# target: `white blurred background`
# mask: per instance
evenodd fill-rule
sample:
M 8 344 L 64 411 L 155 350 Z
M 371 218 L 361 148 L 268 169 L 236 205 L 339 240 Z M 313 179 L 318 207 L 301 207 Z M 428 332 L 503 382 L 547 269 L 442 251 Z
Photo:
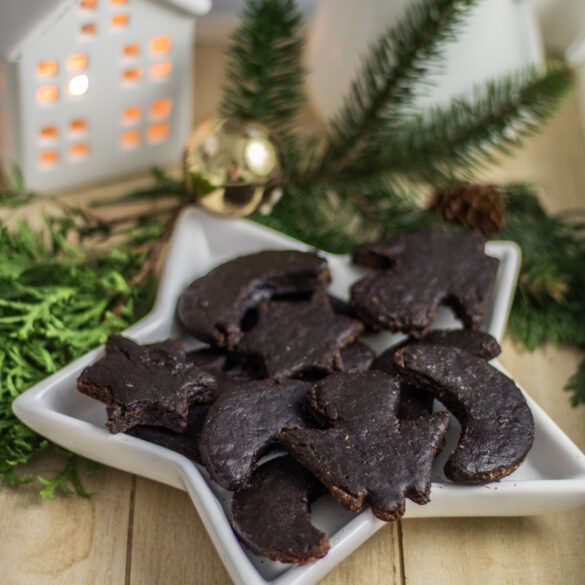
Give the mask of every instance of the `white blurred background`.
M 564 55 L 579 67 L 578 99 L 580 103 L 582 131 L 585 136 L 585 0 L 483 0 L 475 10 L 458 42 L 448 47 L 446 71 L 436 78 L 436 88 L 427 99 L 434 102 L 444 101 L 452 95 L 464 92 L 483 80 L 515 69 L 529 63 L 543 63 L 543 58 Z M 383 30 L 397 19 L 412 0 L 297 0 L 297 4 L 306 13 L 308 30 L 307 63 L 310 72 L 307 89 L 315 112 L 323 118 L 335 111 L 363 51 Z M 200 17 L 197 24 L 197 43 L 202 46 L 227 43 L 228 35 L 238 21 L 237 15 L 243 5 L 243 0 L 214 0 L 212 11 L 204 17 Z

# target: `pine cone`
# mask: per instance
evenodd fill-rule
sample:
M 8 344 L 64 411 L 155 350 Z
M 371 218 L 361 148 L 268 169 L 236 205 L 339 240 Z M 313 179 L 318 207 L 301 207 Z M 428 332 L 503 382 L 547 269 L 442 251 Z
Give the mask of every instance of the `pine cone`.
M 504 201 L 496 187 L 489 185 L 466 183 L 454 183 L 443 190 L 435 192 L 429 206 L 443 215 L 448 221 L 461 224 L 472 228 L 489 237 L 504 228 L 506 224 Z

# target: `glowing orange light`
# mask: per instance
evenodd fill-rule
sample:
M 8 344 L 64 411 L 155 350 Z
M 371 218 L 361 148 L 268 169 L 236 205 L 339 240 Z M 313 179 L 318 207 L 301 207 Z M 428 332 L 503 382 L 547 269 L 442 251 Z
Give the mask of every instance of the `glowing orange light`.
M 141 118 L 142 114 L 142 110 L 141 106 L 131 106 L 124 109 L 122 117 L 124 124 L 134 124 L 139 122 Z
M 81 8 L 85 10 L 95 10 L 97 7 L 97 0 L 80 0 L 80 8 Z
M 44 141 L 51 141 L 57 139 L 58 135 L 58 130 L 57 126 L 52 125 L 46 126 L 41 128 L 39 132 L 39 138 Z
M 37 65 L 37 75 L 40 77 L 48 77 L 53 76 L 57 74 L 58 67 L 57 62 L 52 60 L 42 62 Z
M 171 48 L 172 44 L 171 38 L 168 36 L 159 36 L 152 39 L 150 45 L 150 49 L 151 53 L 156 54 L 164 54 L 169 52 Z
M 109 0 L 109 3 L 112 5 L 124 5 L 128 3 L 128 0 Z
M 121 13 L 115 15 L 111 17 L 110 22 L 111 26 L 115 28 L 122 28 L 128 26 L 129 20 L 129 15 L 125 13 Z
M 46 85 L 38 88 L 36 94 L 37 102 L 42 103 L 50 103 L 56 101 L 58 96 L 58 91 L 56 86 L 52 85 Z
M 87 65 L 87 56 L 84 54 L 75 54 L 68 57 L 66 62 L 66 66 L 69 71 L 80 71 L 86 69 Z
M 122 133 L 121 144 L 122 148 L 126 149 L 130 149 L 137 148 L 140 144 L 141 137 L 140 136 L 140 132 L 136 130 L 130 130 Z
M 155 101 L 151 104 L 149 114 L 151 119 L 163 119 L 169 116 L 172 110 L 172 100 L 169 98 L 164 98 Z
M 135 83 L 139 81 L 142 75 L 142 70 L 139 68 L 129 69 L 124 71 L 122 75 L 124 81 L 130 83 Z
M 139 56 L 140 52 L 140 45 L 137 43 L 131 43 L 133 44 L 129 44 L 124 47 L 123 52 L 124 57 L 130 58 Z
M 76 119 L 72 119 L 69 125 L 69 131 L 74 134 L 81 134 L 87 132 L 87 120 L 80 118 Z
M 172 70 L 172 64 L 169 60 L 153 64 L 150 68 L 150 76 L 155 79 L 163 79 L 169 76 Z
M 59 159 L 59 155 L 58 151 L 54 150 L 48 150 L 50 151 L 45 151 L 40 154 L 39 159 L 39 164 L 44 167 L 54 166 L 58 163 Z
M 152 143 L 156 143 L 165 141 L 168 137 L 170 132 L 169 124 L 165 123 L 157 123 L 149 126 L 148 131 L 148 141 Z
M 95 36 L 97 33 L 97 27 L 96 23 L 86 23 L 81 26 L 81 32 L 82 36 L 87 37 Z
M 77 143 L 72 145 L 69 149 L 69 155 L 72 159 L 79 160 L 87 157 L 89 153 L 90 149 L 88 143 Z

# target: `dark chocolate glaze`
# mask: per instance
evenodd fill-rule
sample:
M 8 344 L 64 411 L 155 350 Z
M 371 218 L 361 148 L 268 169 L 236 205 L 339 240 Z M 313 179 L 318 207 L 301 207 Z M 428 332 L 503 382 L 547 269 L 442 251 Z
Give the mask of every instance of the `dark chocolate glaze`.
M 324 292 L 315 294 L 311 301 L 289 302 L 274 301 L 262 303 L 258 311 L 258 322 L 252 330 L 245 334 L 238 346 L 238 351 L 247 356 L 258 364 L 264 376 L 278 380 L 297 375 L 308 370 L 330 372 L 344 368 L 339 349 L 354 340 L 363 330 L 361 323 L 348 317 L 335 314 L 330 306 L 327 296 Z
M 443 446 L 449 418 L 445 411 L 411 421 L 399 421 L 395 414 L 399 396 L 399 381 L 382 371 L 372 371 L 333 374 L 313 386 L 308 395 L 309 403 L 321 419 L 329 421 L 330 429 L 286 428 L 281 434 L 282 443 L 293 457 L 317 476 L 335 498 L 348 509 L 359 513 L 368 503 L 376 516 L 384 520 L 395 520 L 404 514 L 406 496 L 421 505 L 429 501 L 431 468 L 434 457 Z
M 400 404 L 398 414 L 399 419 L 413 419 L 433 412 L 434 393 L 424 389 L 424 384 L 416 385 L 401 375 L 402 371 L 395 362 L 395 352 L 411 343 L 426 343 L 454 347 L 458 347 L 479 357 L 487 360 L 499 355 L 501 348 L 495 339 L 490 335 L 481 331 L 465 329 L 457 330 L 433 330 L 419 339 L 410 338 L 386 350 L 377 357 L 372 365 L 372 369 L 378 369 L 401 378 Z
M 305 395 L 310 385 L 299 380 L 285 380 L 280 383 L 270 380 L 260 380 L 237 386 L 222 393 L 210 409 L 200 437 L 201 458 L 211 477 L 219 484 L 229 489 L 234 489 L 247 485 L 258 458 L 278 446 L 279 433 L 283 427 L 304 425 L 304 418 L 302 412 Z
M 208 403 L 213 399 L 213 390 L 216 386 L 215 378 L 207 372 L 193 365 L 187 358 L 180 340 L 173 340 L 142 346 L 127 338 L 112 334 L 106 342 L 106 355 L 96 363 L 84 369 L 77 381 L 78 391 L 106 403 L 108 417 L 107 426 L 112 433 L 123 432 L 136 425 L 144 424 L 162 426 L 180 432 L 186 427 L 189 402 Z
M 308 471 L 287 455 L 269 461 L 258 468 L 252 476 L 250 486 L 235 492 L 232 500 L 231 521 L 233 529 L 242 542 L 253 552 L 273 560 L 288 563 L 308 563 L 324 556 L 330 547 L 327 535 L 313 526 L 310 519 L 310 507 L 312 502 L 327 492 L 321 483 Z
M 177 318 L 182 327 L 195 337 L 215 346 L 233 348 L 241 336 L 241 322 L 247 311 L 257 306 L 263 301 L 277 295 L 308 293 L 325 287 L 330 280 L 330 272 L 325 259 L 314 253 L 286 250 L 284 251 L 266 251 L 239 257 L 220 265 L 204 276 L 193 281 L 181 295 L 177 307 Z
M 358 247 L 353 254 L 354 263 L 384 268 L 356 283 L 351 287 L 351 303 L 360 319 L 367 325 L 377 330 L 403 331 L 416 336 L 424 335 L 432 323 L 441 304 L 449 305 L 468 328 L 477 328 L 482 322 L 486 312 L 498 269 L 499 260 L 484 255 L 484 237 L 474 232 L 456 236 L 444 228 L 408 235 L 392 240 Z
M 452 481 L 469 484 L 481 484 L 498 480 L 510 474 L 523 462 L 534 441 L 534 423 L 532 414 L 522 394 L 513 381 L 482 359 L 460 349 L 432 345 L 414 344 L 397 351 L 396 362 L 408 374 L 422 380 L 441 402 L 454 414 L 461 424 L 462 432 L 457 447 L 446 463 L 445 474 Z

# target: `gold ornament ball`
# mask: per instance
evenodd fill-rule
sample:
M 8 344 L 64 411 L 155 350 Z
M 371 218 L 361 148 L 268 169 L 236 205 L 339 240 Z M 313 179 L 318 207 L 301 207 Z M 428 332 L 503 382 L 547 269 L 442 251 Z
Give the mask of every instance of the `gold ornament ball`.
M 199 204 L 211 211 L 223 215 L 244 216 L 253 212 L 261 203 L 267 186 L 274 185 L 279 178 L 281 169 L 276 145 L 267 128 L 258 122 L 223 118 L 204 121 L 196 129 L 186 145 L 184 153 L 184 166 L 185 180 L 188 191 L 197 197 Z

